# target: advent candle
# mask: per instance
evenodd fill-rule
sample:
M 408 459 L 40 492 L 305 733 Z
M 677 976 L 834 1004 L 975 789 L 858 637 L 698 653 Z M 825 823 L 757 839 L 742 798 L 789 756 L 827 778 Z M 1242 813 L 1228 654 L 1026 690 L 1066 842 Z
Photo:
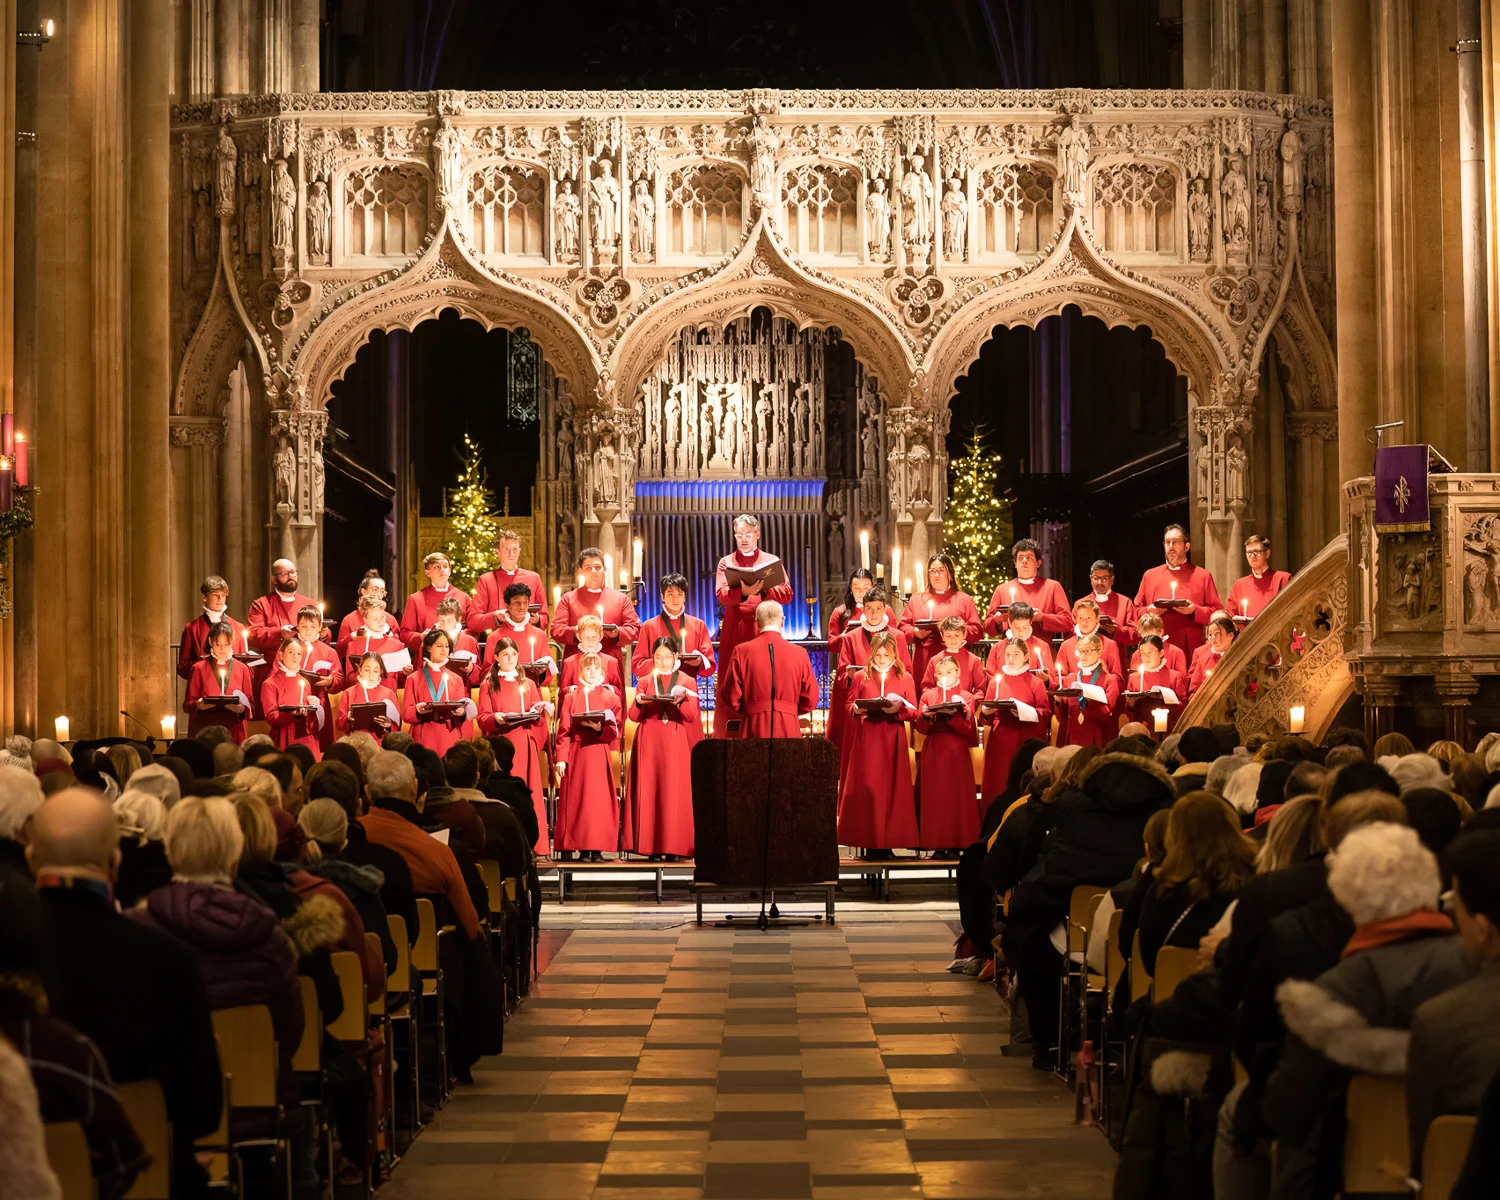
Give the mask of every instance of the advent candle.
M 24 434 L 17 433 L 15 437 L 14 452 L 14 460 L 15 482 L 17 486 L 22 487 L 28 486 L 29 480 L 28 447 Z
M 633 544 L 633 573 L 635 578 L 639 578 L 642 576 L 643 564 L 643 540 L 640 538 L 635 538 Z
M 13 502 L 13 474 L 9 460 L 0 458 L 0 513 L 5 513 L 11 510 Z
M 160 724 L 162 738 L 169 742 L 175 739 L 176 733 L 176 718 L 174 714 L 162 717 Z
M 869 549 L 869 532 L 862 529 L 859 535 L 860 539 L 861 567 L 868 570 L 870 566 Z
M 70 740 L 70 719 L 66 716 L 59 716 L 55 718 L 55 739 L 62 744 Z

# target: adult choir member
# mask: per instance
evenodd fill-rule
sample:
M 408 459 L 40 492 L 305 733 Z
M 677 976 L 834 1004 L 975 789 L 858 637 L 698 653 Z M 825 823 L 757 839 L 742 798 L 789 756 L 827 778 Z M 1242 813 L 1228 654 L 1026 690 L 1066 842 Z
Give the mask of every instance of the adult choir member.
M 579 655 L 580 648 L 576 630 L 580 619 L 586 615 L 597 616 L 602 626 L 602 654 L 614 661 L 622 681 L 627 665 L 621 649 L 636 642 L 640 627 L 639 619 L 628 594 L 609 587 L 606 578 L 603 552 L 590 546 L 581 551 L 578 557 L 580 587 L 562 596 L 553 615 L 551 629 L 552 638 L 564 648 L 565 659 Z
M 1211 678 L 1224 654 L 1228 651 L 1236 636 L 1236 626 L 1232 619 L 1224 612 L 1216 612 L 1208 623 L 1205 643 L 1194 652 L 1189 671 L 1188 686 L 1188 698 L 1194 695 Z
M 653 861 L 692 856 L 694 840 L 693 808 L 690 769 L 691 751 L 701 732 L 696 680 L 682 672 L 676 638 L 669 635 L 657 637 L 652 646 L 653 666 L 639 677 L 628 717 L 637 724 L 629 765 L 623 849 L 649 856 Z
M 1006 789 L 1011 763 L 1022 742 L 1030 738 L 1048 739 L 1052 707 L 1047 686 L 1036 672 L 1028 643 L 1013 636 L 1002 643 L 997 668 L 982 695 L 976 719 L 989 727 L 985 748 L 981 789 L 982 805 L 986 806 Z M 986 701 L 1009 700 L 1016 705 L 988 708 L 982 704 Z
M 570 691 L 580 683 L 582 660 L 591 655 L 597 655 L 602 659 L 603 683 L 623 696 L 625 692 L 625 683 L 618 660 L 605 652 L 603 645 L 603 624 L 598 616 L 586 614 L 579 618 L 574 631 L 577 652 L 563 660 L 559 684 L 561 691 Z
M 590 861 L 601 861 L 603 852 L 617 849 L 620 814 L 617 785 L 611 752 L 621 736 L 621 696 L 604 682 L 603 656 L 590 653 L 581 657 L 579 686 L 564 696 L 560 708 L 557 744 L 558 801 L 554 844 L 558 859 L 571 860 L 576 852 Z
M 222 577 L 210 576 L 201 582 L 202 613 L 186 624 L 181 635 L 177 672 L 182 679 L 190 680 L 197 662 L 209 656 L 209 632 L 220 624 L 227 624 L 233 635 L 236 651 L 243 651 L 245 645 L 242 633 L 243 626 L 227 614 L 228 584 Z
M 349 676 L 352 681 L 343 693 L 335 726 L 340 737 L 348 735 L 355 727 L 353 709 L 357 705 L 381 705 L 384 712 L 371 712 L 369 726 L 361 725 L 379 742 L 387 734 L 400 728 L 401 721 L 397 693 L 389 683 L 384 663 L 378 651 L 351 656 L 349 663 Z
M 973 707 L 978 698 L 961 685 L 959 664 L 953 656 L 942 653 L 929 664 L 936 684 L 921 691 L 915 729 L 925 736 L 919 757 L 916 796 L 920 848 L 956 850 L 978 840 L 983 811 L 976 797 L 971 750 L 979 745 Z
M 427 585 L 409 596 L 400 621 L 400 634 L 415 657 L 421 647 L 425 634 L 437 625 L 437 607 L 442 600 L 449 597 L 456 598 L 460 604 L 460 624 L 466 619 L 471 603 L 469 595 L 449 583 L 452 571 L 451 561 L 444 552 L 431 552 L 423 559 L 423 569 L 429 580 Z
M 476 582 L 467 620 L 468 631 L 476 636 L 500 628 L 511 613 L 507 589 L 518 584 L 524 585 L 529 592 L 527 619 L 540 630 L 546 630 L 549 617 L 543 581 L 537 572 L 518 566 L 521 544 L 519 533 L 510 529 L 503 529 L 497 534 L 495 548 L 497 568 L 482 575 Z M 534 614 L 528 611 L 533 602 L 539 607 Z
M 729 583 L 727 569 L 734 568 L 744 571 L 760 571 L 771 567 L 779 560 L 760 548 L 761 529 L 759 519 L 751 514 L 741 514 L 731 523 L 736 550 L 721 558 L 716 567 L 716 598 L 722 609 L 719 639 L 719 677 L 716 681 L 716 698 L 725 695 L 722 674 L 731 661 L 735 647 L 756 636 L 755 614 L 760 603 L 768 600 L 784 605 L 791 601 L 793 593 L 789 578 L 774 587 L 765 587 L 765 580 L 757 579 L 753 584 Z M 716 699 L 714 718 L 714 736 L 726 736 L 726 724 L 738 716 Z
M 193 737 L 205 726 L 217 725 L 228 729 L 235 743 L 243 743 L 247 733 L 247 717 L 252 708 L 253 676 L 248 666 L 234 658 L 237 639 L 235 632 L 227 622 L 217 622 L 209 630 L 207 643 L 208 657 L 195 661 L 189 680 L 184 706 L 188 714 L 187 736 Z
M 897 623 L 911 650 L 912 674 L 918 682 L 924 679 L 928 664 L 943 650 L 940 626 L 947 617 L 956 616 L 965 622 L 970 647 L 983 638 L 983 629 L 973 598 L 958 589 L 951 559 L 946 554 L 938 553 L 930 557 L 926 566 L 927 588 L 910 597 Z
M 519 647 L 511 636 L 496 634 L 491 639 L 495 654 L 479 692 L 479 728 L 485 735 L 505 737 L 515 747 L 514 770 L 530 791 L 537 820 L 538 837 L 534 850 L 538 855 L 546 855 L 548 842 L 546 803 L 541 761 L 548 739 L 548 721 L 554 708 L 535 683 L 522 672 Z M 539 717 L 528 722 L 518 719 L 530 713 L 540 713 Z
M 370 593 L 360 599 L 358 611 L 363 624 L 351 634 L 345 649 L 346 679 L 353 679 L 360 669 L 359 663 L 366 655 L 373 654 L 381 659 L 383 667 L 381 685 L 393 690 L 399 689 L 413 668 L 412 657 L 396 628 L 390 622 L 384 598 Z
M 1155 610 L 1146 610 L 1137 615 L 1137 633 L 1140 640 L 1148 636 L 1156 636 L 1162 643 L 1165 664 L 1169 669 L 1179 672 L 1186 678 L 1189 671 L 1188 659 L 1181 647 L 1171 641 L 1166 632 L 1161 614 Z M 1138 649 L 1132 655 L 1129 669 L 1134 670 L 1141 664 Z
M 466 725 L 475 717 L 477 710 L 461 677 L 448 668 L 447 662 L 453 647 L 451 636 L 442 630 L 433 627 L 422 637 L 421 647 L 423 662 L 408 678 L 404 689 L 402 719 L 414 740 L 441 755 L 464 737 Z
M 383 604 L 387 598 L 386 584 L 378 570 L 371 568 L 366 571 L 357 588 L 356 607 L 341 619 L 334 642 L 341 660 L 349 658 L 349 641 L 365 624 L 361 602 L 368 597 L 378 598 Z
M 1128 597 L 1114 590 L 1115 572 L 1113 564 L 1106 559 L 1097 559 L 1090 566 L 1091 597 L 1098 607 L 1101 630 L 1106 637 L 1113 639 L 1120 654 L 1120 661 L 1124 662 L 1137 640 L 1135 605 Z
M 1172 523 L 1165 528 L 1163 538 L 1165 561 L 1163 565 L 1149 569 L 1143 576 L 1134 602 L 1138 612 L 1154 607 L 1162 615 L 1165 633 L 1189 658 L 1204 641 L 1203 629 L 1212 615 L 1222 607 L 1215 582 L 1207 570 L 1188 561 L 1191 545 L 1183 525 Z
M 840 780 L 837 813 L 838 844 L 863 848 L 867 857 L 889 857 L 892 849 L 916 846 L 918 837 L 907 724 L 918 712 L 914 684 L 898 653 L 897 635 L 889 630 L 873 635 L 868 660 L 851 681 L 846 736 L 848 748 Z
M 305 644 L 294 636 L 286 641 L 275 655 L 275 664 L 270 674 L 262 684 L 260 692 L 261 710 L 270 727 L 271 736 L 277 748 L 283 750 L 294 744 L 306 745 L 317 759 L 321 758 L 319 731 L 326 716 L 308 682 L 300 673 L 306 651 Z
M 1271 545 L 1269 539 L 1259 534 L 1253 534 L 1244 542 L 1244 553 L 1251 573 L 1235 581 L 1230 590 L 1226 610 L 1237 623 L 1243 624 L 1255 618 L 1261 611 L 1290 581 L 1290 574 L 1286 571 L 1270 569 L 1269 560 Z
M 1038 632 L 1049 634 L 1068 631 L 1072 623 L 1071 614 L 1062 586 L 1055 580 L 1039 575 L 1041 546 L 1035 540 L 1024 538 L 1014 543 L 1011 550 L 1017 578 L 1001 584 L 994 592 L 985 618 L 985 629 L 996 636 L 1006 632 L 1010 606 L 1018 602 L 1028 603 L 1036 615 L 1034 625 Z
M 1025 644 L 1031 669 L 1046 681 L 1048 687 L 1056 683 L 1051 641 L 1034 633 L 1034 613 L 1025 601 L 1017 601 L 1010 609 L 1005 618 L 1008 631 L 1006 637 L 992 646 L 985 664 L 986 672 L 992 676 L 999 672 L 1005 661 L 1005 641 L 1018 640 Z
M 250 603 L 246 623 L 250 650 L 261 654 L 266 661 L 253 669 L 256 686 L 255 699 L 259 701 L 264 682 L 273 672 L 275 659 L 283 642 L 296 636 L 297 613 L 304 607 L 316 605 L 318 601 L 298 591 L 298 571 L 294 562 L 283 558 L 273 562 L 271 571 L 272 591 Z
M 1057 698 L 1058 722 L 1057 745 L 1105 745 L 1119 733 L 1118 706 L 1122 685 L 1120 680 L 1106 669 L 1101 660 L 1102 638 L 1096 633 L 1078 639 L 1078 664 L 1074 671 L 1063 675 L 1063 687 L 1068 689 L 1097 688 L 1101 694 Z
M 329 642 L 322 640 L 325 630 L 322 612 L 315 606 L 308 605 L 298 611 L 296 625 L 296 637 L 304 645 L 304 658 L 300 669 L 308 682 L 312 696 L 322 709 L 323 716 L 318 728 L 318 739 L 321 747 L 326 750 L 334 741 L 332 697 L 343 689 L 344 675 L 336 650 Z
M 930 659 L 924 673 L 919 681 L 919 691 L 925 691 L 937 685 L 934 663 L 943 657 L 954 659 L 959 673 L 959 686 L 964 690 L 976 695 L 982 693 L 987 681 L 985 665 L 969 648 L 969 626 L 963 618 L 951 615 L 941 622 L 939 631 L 943 648 L 937 658 Z
M 659 582 L 661 612 L 643 623 L 635 647 L 632 672 L 638 680 L 652 670 L 655 658 L 654 646 L 661 637 L 671 637 L 678 646 L 678 669 L 694 688 L 699 677 L 713 675 L 716 665 L 710 632 L 705 621 L 685 612 L 687 581 L 682 574 L 672 573 L 663 576 Z
M 1165 647 L 1158 635 L 1148 634 L 1141 639 L 1138 651 L 1138 664 L 1131 672 L 1126 682 L 1126 691 L 1135 695 L 1129 703 L 1128 719 L 1145 724 L 1147 728 L 1155 731 L 1153 710 L 1165 708 L 1167 713 L 1165 733 L 1173 731 L 1188 697 L 1188 679 L 1185 673 L 1171 668 L 1165 660 Z M 1170 691 L 1175 699 L 1170 700 L 1161 694 L 1161 688 Z
M 801 737 L 800 716 L 812 712 L 818 705 L 820 694 L 818 680 L 804 648 L 783 638 L 784 614 L 780 602 L 766 600 L 757 605 L 754 618 L 758 636 L 737 646 L 728 667 L 720 673 L 724 683 L 718 695 L 735 716 L 733 725 L 726 725 L 725 736 L 751 737 Z
M 529 585 L 525 583 L 509 584 L 503 595 L 504 609 L 486 641 L 484 652 L 484 664 L 487 669 L 493 662 L 498 643 L 507 636 L 517 645 L 522 667 L 536 662 L 544 664 L 549 674 L 556 674 L 556 664 L 551 655 L 549 635 L 545 626 L 537 626 L 529 610 L 533 594 Z
M 839 639 L 846 628 L 859 621 L 862 615 L 863 598 L 874 585 L 874 575 L 868 568 L 858 568 L 851 573 L 844 601 L 835 608 L 829 617 L 827 637 L 829 655 L 834 656 L 837 652 Z
M 453 648 L 448 660 L 448 668 L 463 678 L 466 688 L 473 689 L 479 686 L 484 670 L 477 639 L 465 629 L 461 622 L 461 605 L 457 598 L 451 595 L 439 602 L 436 611 L 434 628 L 441 629 L 449 635 Z
M 1073 610 L 1075 623 L 1073 633 L 1059 648 L 1056 657 L 1056 663 L 1065 675 L 1075 671 L 1078 665 L 1077 644 L 1081 637 L 1096 633 L 1100 635 L 1102 651 L 1101 660 L 1109 671 L 1123 681 L 1124 671 L 1118 645 L 1115 640 L 1102 630 L 1098 605 L 1091 597 L 1082 597 L 1074 603 Z

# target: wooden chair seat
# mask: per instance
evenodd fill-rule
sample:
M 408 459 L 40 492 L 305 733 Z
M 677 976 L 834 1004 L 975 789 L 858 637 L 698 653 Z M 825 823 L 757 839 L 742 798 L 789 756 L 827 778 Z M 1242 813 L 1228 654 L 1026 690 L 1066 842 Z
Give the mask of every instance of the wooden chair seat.
M 300 1073 L 313 1073 L 321 1070 L 322 1023 L 315 982 L 307 976 L 299 976 L 303 1004 L 304 1020 L 303 1034 L 292 1061 L 293 1069 Z
M 1404 1182 L 1409 1170 L 1408 1135 L 1405 1078 L 1359 1074 L 1351 1078 L 1346 1099 L 1346 1132 L 1343 1163 L 1344 1193 L 1376 1194 L 1408 1192 Z
M 1469 1151 L 1476 1125 L 1476 1118 L 1472 1116 L 1444 1115 L 1434 1119 L 1424 1139 L 1422 1161 L 1422 1200 L 1448 1200 L 1462 1170 Z
M 171 1200 L 172 1129 L 161 1084 L 154 1079 L 116 1085 L 116 1093 L 131 1124 L 151 1158 L 151 1163 L 137 1178 L 126 1196 L 126 1200 Z
M 86 1136 L 82 1125 L 77 1122 L 57 1122 L 44 1126 L 46 1151 L 49 1163 L 60 1184 L 63 1200 L 93 1200 L 97 1193 Z
M 1182 981 L 1197 971 L 1197 953 L 1195 949 L 1182 947 L 1164 946 L 1157 952 L 1153 982 L 1153 1001 L 1163 1000 L 1171 996 Z

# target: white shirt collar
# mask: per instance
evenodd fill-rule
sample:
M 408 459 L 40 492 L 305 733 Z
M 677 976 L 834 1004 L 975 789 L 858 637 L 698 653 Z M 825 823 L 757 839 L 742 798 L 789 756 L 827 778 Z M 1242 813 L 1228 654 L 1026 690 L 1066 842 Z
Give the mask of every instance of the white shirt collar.
M 1096 601 L 1101 603 L 1107 600 L 1113 595 L 1112 589 L 1102 593 L 1097 592 L 1092 593 Z
M 1187 561 L 1178 565 L 1174 565 L 1170 563 L 1164 563 L 1163 565 L 1168 569 L 1175 572 L 1181 570 L 1190 565 Z
M 518 677 L 518 671 L 506 671 L 502 670 L 498 672 L 499 678 L 508 681 L 515 681 Z
M 1008 676 L 1013 677 L 1025 674 L 1034 669 L 1030 665 L 1026 665 L 1019 667 L 1013 667 L 1008 664 L 1001 665 L 1001 673 Z
M 1029 578 L 1024 578 L 1017 577 L 1016 583 L 1020 585 L 1029 587 L 1037 582 L 1039 577 L 1035 575 Z
M 881 623 L 877 625 L 872 625 L 862 616 L 860 622 L 869 634 L 873 634 L 882 631 L 888 627 L 889 623 L 889 615 L 888 613 L 883 616 Z
M 1250 573 L 1253 579 L 1258 581 L 1264 577 L 1270 571 L 1262 572 L 1257 572 L 1252 569 Z
M 221 622 L 227 618 L 227 607 L 216 612 L 205 607 L 203 609 L 204 615 L 210 624 L 216 624 Z
M 524 620 L 519 623 L 514 622 L 508 615 L 503 618 L 506 624 L 513 630 L 519 632 L 527 630 L 531 625 L 529 620 Z

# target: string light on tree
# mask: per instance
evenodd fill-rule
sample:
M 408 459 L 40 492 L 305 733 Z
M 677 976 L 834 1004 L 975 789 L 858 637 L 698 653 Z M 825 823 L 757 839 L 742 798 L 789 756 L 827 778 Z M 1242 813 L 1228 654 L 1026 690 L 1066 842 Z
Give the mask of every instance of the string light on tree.
M 950 462 L 950 496 L 945 516 L 944 549 L 952 558 L 962 588 L 974 596 L 988 598 L 999 584 L 1011 577 L 1011 566 L 1007 551 L 1012 530 L 1010 504 L 996 496 L 1001 457 L 988 453 L 983 444 L 983 427 L 973 429 L 963 454 Z
M 494 544 L 498 526 L 493 516 L 494 496 L 489 487 L 479 448 L 466 431 L 460 456 L 462 464 L 456 485 L 450 492 L 451 535 L 444 549 L 452 565 L 452 583 L 465 591 L 471 591 L 479 577 L 492 568 Z

